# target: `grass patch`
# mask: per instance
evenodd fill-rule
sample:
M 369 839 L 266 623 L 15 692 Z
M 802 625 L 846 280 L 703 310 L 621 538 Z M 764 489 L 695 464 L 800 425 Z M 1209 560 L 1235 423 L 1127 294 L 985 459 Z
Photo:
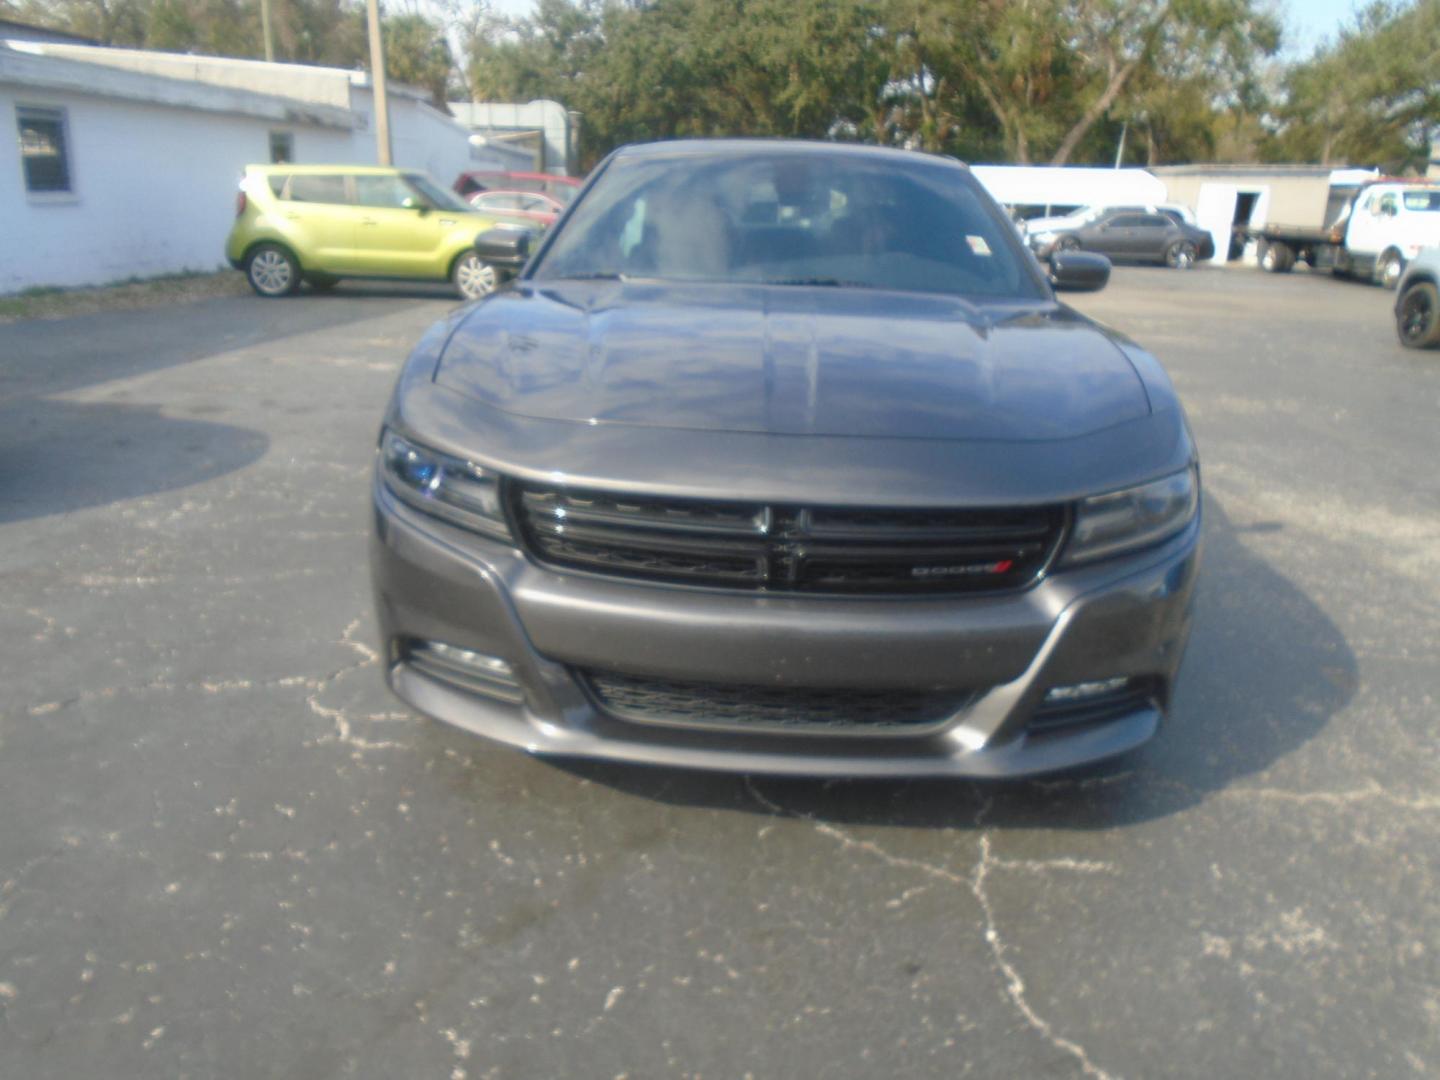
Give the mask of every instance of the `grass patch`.
M 214 272 L 184 272 L 143 279 L 133 278 L 105 286 L 77 288 L 32 287 L 15 294 L 0 296 L 0 322 L 11 322 L 28 319 L 55 319 L 111 311 L 130 310 L 184 303 L 216 297 L 247 294 L 248 290 L 243 274 L 231 269 Z

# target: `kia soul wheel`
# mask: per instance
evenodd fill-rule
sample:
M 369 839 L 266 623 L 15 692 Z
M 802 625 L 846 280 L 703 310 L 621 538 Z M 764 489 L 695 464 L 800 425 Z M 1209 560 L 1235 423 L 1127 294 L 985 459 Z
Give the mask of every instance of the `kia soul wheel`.
M 495 268 L 479 259 L 477 255 L 471 253 L 463 256 L 456 261 L 452 274 L 452 280 L 461 297 L 466 300 L 477 300 L 495 291 L 499 284 L 499 274 Z
M 275 244 L 262 244 L 251 253 L 246 263 L 247 280 L 257 294 L 266 298 L 277 298 L 291 294 L 298 288 L 301 279 L 298 265 L 292 254 Z

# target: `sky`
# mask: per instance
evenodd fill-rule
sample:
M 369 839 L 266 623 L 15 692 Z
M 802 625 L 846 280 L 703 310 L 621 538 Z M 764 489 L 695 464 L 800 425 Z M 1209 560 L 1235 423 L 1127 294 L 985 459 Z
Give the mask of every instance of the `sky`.
M 1274 0 L 1283 14 L 1287 32 L 1284 53 L 1289 58 L 1304 57 L 1325 38 L 1332 37 L 1342 23 L 1348 20 L 1359 0 Z M 498 14 L 514 16 L 528 15 L 533 9 L 535 0 L 491 0 L 491 9 Z
M 1333 39 L 1340 25 L 1349 22 L 1358 0 L 1285 0 L 1280 6 L 1284 14 L 1288 39 L 1284 51 L 1287 56 L 1296 57 L 1305 56 L 1326 37 Z M 523 2 L 529 8 L 529 0 L 510 0 L 510 2 Z

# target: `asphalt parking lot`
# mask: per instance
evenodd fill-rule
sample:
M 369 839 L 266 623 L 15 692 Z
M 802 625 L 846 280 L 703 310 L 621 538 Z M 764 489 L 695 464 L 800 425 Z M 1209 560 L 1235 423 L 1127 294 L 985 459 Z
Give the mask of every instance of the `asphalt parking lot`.
M 1440 754 L 1435 734 L 1440 684 L 1440 478 L 1435 469 L 1440 353 L 1408 353 L 1395 342 L 1388 292 L 1303 274 L 1128 269 L 1075 305 L 1131 334 L 1165 361 L 1189 410 L 1205 462 L 1206 550 L 1195 632 L 1172 721 L 1158 740 L 1114 773 L 1013 784 L 803 782 L 550 763 L 493 747 L 410 714 L 384 690 L 373 639 L 366 561 L 368 474 L 377 422 L 398 364 L 424 327 L 454 305 L 443 291 L 351 288 L 277 303 L 235 296 L 172 308 L 0 326 L 0 1077 L 696 1077 L 1405 1077 L 1440 1073 Z

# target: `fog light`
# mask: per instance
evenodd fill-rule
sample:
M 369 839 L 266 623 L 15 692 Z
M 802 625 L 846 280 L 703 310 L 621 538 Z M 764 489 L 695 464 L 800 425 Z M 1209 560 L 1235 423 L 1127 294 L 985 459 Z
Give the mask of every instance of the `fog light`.
M 1078 703 L 1119 692 L 1127 687 L 1130 682 L 1130 677 L 1115 677 L 1109 679 L 1085 682 L 1052 688 L 1045 694 L 1044 704 L 1061 704 Z
M 438 641 L 411 641 L 405 651 L 406 659 L 411 666 L 431 677 L 488 697 L 511 704 L 520 704 L 523 700 L 523 691 L 510 664 L 501 658 Z

